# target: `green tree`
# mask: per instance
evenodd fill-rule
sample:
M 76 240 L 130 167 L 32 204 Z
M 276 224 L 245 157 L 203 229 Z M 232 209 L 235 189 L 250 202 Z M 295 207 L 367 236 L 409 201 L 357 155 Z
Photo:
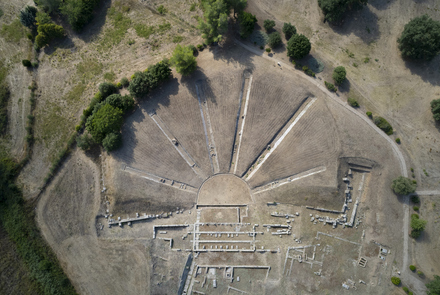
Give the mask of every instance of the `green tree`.
M 140 97 L 144 95 L 148 94 L 151 88 L 149 75 L 145 72 L 136 72 L 132 80 L 129 85 L 128 89 L 131 95 L 136 97 Z
M 83 150 L 88 150 L 95 144 L 96 144 L 92 137 L 87 133 L 76 137 L 77 146 Z
M 426 220 L 420 219 L 418 214 L 412 214 L 411 216 L 411 220 L 410 225 L 412 229 L 411 234 L 412 237 L 415 238 L 419 237 L 424 229 L 425 229 L 427 222 Z
M 195 71 L 197 67 L 197 65 L 196 58 L 193 56 L 192 51 L 189 47 L 183 47 L 179 45 L 177 45 L 173 53 L 173 55 L 171 59 L 171 64 L 176 67 L 176 71 L 181 74 L 184 75 L 188 75 Z
M 332 76 L 335 82 L 335 84 L 339 85 L 343 83 L 345 81 L 346 77 L 346 70 L 343 66 L 339 66 L 335 68 L 333 72 L 333 76 Z
M 229 7 L 231 7 L 233 10 L 233 14 L 235 18 L 237 13 L 238 14 L 239 14 L 246 8 L 247 4 L 247 0 L 226 0 Z
M 275 27 L 275 21 L 273 20 L 266 19 L 265 21 L 264 19 L 263 26 L 267 32 L 271 30 Z
M 30 61 L 26 59 L 22 60 L 22 62 L 23 66 L 27 67 L 31 67 L 32 66 L 31 61 Z
M 57 10 L 59 7 L 61 3 L 61 0 L 34 0 L 34 1 L 38 6 L 43 8 L 43 10 L 49 13 L 51 13 Z
M 286 39 L 289 40 L 291 37 L 297 33 L 296 27 L 289 22 L 290 23 L 284 23 L 282 30 L 284 34 Z
M 92 19 L 93 15 L 93 11 L 99 2 L 99 0 L 64 0 L 60 7 L 61 13 L 66 17 L 68 21 L 72 26 L 74 30 L 79 31 Z
M 101 95 L 101 99 L 104 99 L 108 97 L 108 96 L 117 92 L 117 89 L 114 84 L 108 82 L 104 82 L 100 84 L 98 88 Z
M 46 24 L 48 24 L 52 23 L 52 21 L 49 15 L 46 13 L 42 11 L 38 11 L 36 15 L 36 23 L 38 26 Z
M 366 5 L 368 0 L 318 0 L 318 4 L 321 9 L 324 13 L 325 19 L 331 22 L 340 22 L 343 17 L 345 12 L 353 8 L 360 8 L 364 5 Z
M 198 29 L 202 32 L 202 38 L 204 38 L 208 44 L 221 41 L 223 37 L 223 34 L 227 31 L 228 25 L 228 7 L 223 0 L 216 0 L 211 2 L 206 1 L 204 5 L 205 12 L 204 13 L 204 19 L 206 20 L 199 19 Z
M 440 50 L 440 22 L 432 20 L 431 18 L 426 15 L 415 18 L 405 25 L 404 29 L 399 39 L 397 40 L 399 44 L 398 46 L 403 56 L 412 59 L 430 60 L 438 54 Z
M 391 187 L 396 194 L 403 195 L 407 195 L 415 192 L 416 188 L 416 184 L 413 183 L 412 180 L 403 176 L 400 176 L 393 180 Z
M 431 106 L 431 110 L 433 114 L 433 116 L 436 121 L 440 121 L 440 99 L 436 99 L 438 100 L 432 100 L 430 104 Z
M 47 24 L 39 25 L 37 30 L 38 34 L 35 39 L 35 43 L 38 48 L 41 48 L 47 45 L 51 41 L 56 38 L 60 38 L 64 37 L 65 32 L 62 26 L 60 26 L 50 23 L 51 24 Z
M 311 49 L 311 44 L 308 38 L 301 34 L 294 34 L 296 35 L 292 36 L 288 42 L 287 47 L 287 55 L 292 58 L 296 59 L 300 59 L 308 55 Z
M 269 35 L 268 45 L 269 45 L 272 49 L 277 47 L 281 45 L 282 43 L 282 41 L 281 36 L 279 32 L 274 32 Z
M 240 11 L 238 18 L 240 25 L 240 36 L 243 38 L 247 38 L 253 32 L 255 24 L 257 20 L 256 16 L 250 13 L 242 11 L 241 13 Z
M 434 280 L 430 281 L 426 286 L 428 289 L 427 295 L 440 295 L 440 276 L 436 275 L 434 275 Z
M 119 131 L 123 123 L 123 112 L 118 108 L 113 107 L 109 104 L 104 104 L 99 110 L 88 118 L 86 124 L 86 128 L 92 136 L 95 142 L 102 143 L 103 139 L 110 133 Z
M 118 149 L 122 144 L 122 137 L 120 133 L 119 132 L 117 133 L 108 133 L 102 142 L 103 148 L 108 152 Z
M 123 96 L 119 94 L 111 94 L 106 98 L 105 103 L 110 105 L 116 108 L 118 108 L 125 112 L 130 110 L 133 109 L 135 103 L 133 98 L 132 97 L 127 95 Z
M 152 89 L 156 88 L 159 84 L 161 82 L 168 79 L 171 75 L 171 69 L 169 66 L 169 61 L 167 60 L 161 60 L 163 61 L 157 63 L 152 66 L 148 67 L 147 72 L 150 77 L 150 88 Z M 188 46 L 191 50 L 192 51 L 191 47 Z
M 25 26 L 29 28 L 35 28 L 35 20 L 37 12 L 37 10 L 35 7 L 31 6 L 26 6 L 25 9 L 21 10 L 20 13 L 20 22 Z
M 377 127 L 378 127 L 388 135 L 392 135 L 393 133 L 393 129 L 389 122 L 384 118 L 379 116 L 375 116 L 373 121 Z

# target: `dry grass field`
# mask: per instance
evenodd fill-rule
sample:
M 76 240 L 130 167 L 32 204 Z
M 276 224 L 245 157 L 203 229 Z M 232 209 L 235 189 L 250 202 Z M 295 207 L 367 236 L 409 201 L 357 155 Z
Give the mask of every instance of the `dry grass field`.
M 29 2 L 16 0 L 1 4 L 0 30 L 5 24 L 13 33 L 0 33 L 0 59 L 7 63 L 10 90 L 8 134 L 0 140 L 15 158 L 23 158 L 25 147 L 26 122 L 30 108 L 28 87 L 34 78 L 37 84 L 34 133 L 35 139 L 31 159 L 17 179 L 27 199 L 36 201 L 37 221 L 42 234 L 55 253 L 77 292 L 81 294 L 175 294 L 178 290 L 183 269 L 194 240 L 203 239 L 199 246 L 208 248 L 222 239 L 195 231 L 230 231 L 240 212 L 241 222 L 250 223 L 236 231 L 258 231 L 256 238 L 245 234 L 235 241 L 240 248 L 257 249 L 250 253 L 200 252 L 191 265 L 271 265 L 269 274 L 264 270 L 236 269 L 233 281 L 226 277 L 226 268 L 217 269 L 214 276 L 207 268 L 192 280 L 192 290 L 209 294 L 240 294 L 241 290 L 254 294 L 289 294 L 294 289 L 300 294 L 333 294 L 342 292 L 342 283 L 353 280 L 360 294 L 400 294 L 388 279 L 402 269 L 404 251 L 402 225 L 404 200 L 395 196 L 390 189 L 390 181 L 401 174 L 399 163 L 389 143 L 364 121 L 332 99 L 322 90 L 293 70 L 277 66 L 275 60 L 288 62 L 284 46 L 272 52 L 273 61 L 256 56 L 235 43 L 233 31 L 228 34 L 225 42 L 199 52 L 197 72 L 187 78 L 173 71 L 172 79 L 150 94 L 150 99 L 141 101 L 123 123 L 123 148 L 109 154 L 95 150 L 85 153 L 77 149 L 66 160 L 49 186 L 40 192 L 52 161 L 64 146 L 101 81 L 116 82 L 170 55 L 176 44 L 195 45 L 203 42 L 196 28 L 198 16 L 203 15 L 196 0 L 171 1 L 103 0 L 92 21 L 80 35 L 72 31 L 62 18 L 54 18 L 67 29 L 68 36 L 39 52 L 39 68 L 30 71 L 21 66 L 21 59 L 32 58 L 33 50 L 24 30 L 12 27 L 19 12 Z M 440 181 L 439 127 L 432 118 L 428 102 L 440 98 L 440 55 L 428 63 L 419 64 L 401 59 L 396 41 L 404 26 L 411 18 L 425 13 L 439 21 L 440 2 L 433 0 L 420 1 L 370 0 L 367 6 L 347 17 L 341 27 L 326 24 L 316 1 L 249 0 L 247 11 L 256 14 L 260 28 L 264 19 L 274 19 L 279 32 L 284 22 L 292 22 L 312 43 L 311 56 L 322 61 L 326 68 L 317 75 L 316 82 L 330 81 L 333 68 L 342 64 L 347 70 L 348 79 L 339 89 L 337 99 L 357 98 L 361 106 L 358 111 L 362 117 L 367 110 L 386 118 L 394 128 L 392 139 L 399 138 L 408 169 L 412 168 L 420 190 L 438 190 Z M 345 184 L 342 180 L 351 163 L 373 166 L 367 177 L 353 228 L 311 223 L 309 214 L 329 215 L 304 208 L 309 206 L 340 210 L 344 201 Z M 410 240 L 409 261 L 425 273 L 424 284 L 438 273 L 438 196 L 423 196 L 419 216 L 429 221 L 426 230 L 417 241 Z M 294 261 L 291 274 L 285 275 L 283 268 L 288 247 L 317 245 L 316 260 L 323 263 L 322 267 Z M 31 289 L 21 265 L 13 269 L 14 252 L 10 251 L 4 267 L 0 269 L 0 276 L 5 277 L 12 273 L 22 281 L 21 290 Z M 134 218 L 136 213 L 170 216 L 108 228 L 108 218 Z M 235 175 L 244 179 L 232 185 L 226 180 L 214 182 L 217 162 L 219 173 L 228 173 L 236 166 Z M 280 236 L 262 225 L 276 223 L 291 225 L 292 235 Z M 250 89 L 246 119 L 240 134 L 239 96 L 245 101 L 249 83 Z M 247 205 L 239 208 L 197 208 L 196 204 L 220 205 L 225 203 Z M 349 203 L 348 219 L 353 209 L 360 176 L 353 179 L 353 203 Z M 288 223 L 285 218 L 270 216 L 275 211 L 300 215 Z M 378 243 L 392 251 L 384 261 L 378 258 Z M 366 269 L 356 265 L 360 255 L 369 259 Z M 154 229 L 163 224 L 185 226 L 178 229 Z M 221 226 L 196 226 L 197 222 L 221 222 Z M 178 148 L 166 137 L 166 131 L 178 141 Z M 13 286 L 0 284 L 10 292 L 21 292 Z M 160 4 L 168 10 L 163 16 L 156 11 Z M 410 289 L 418 295 L 424 290 L 412 285 Z M 268 190 L 256 193 L 253 189 L 265 185 Z M 9 248 L 9 241 L 2 236 L 1 244 Z M 238 161 L 233 160 L 239 143 Z M 317 239 L 317 231 L 334 237 L 322 235 Z M 215 277 L 218 287 L 213 287 Z

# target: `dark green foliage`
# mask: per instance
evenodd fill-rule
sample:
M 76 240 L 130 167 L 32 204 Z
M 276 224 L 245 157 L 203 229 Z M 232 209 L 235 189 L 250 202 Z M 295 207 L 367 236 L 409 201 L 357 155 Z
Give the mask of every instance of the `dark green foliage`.
M 412 183 L 411 179 L 407 178 L 403 176 L 400 176 L 393 180 L 391 187 L 396 194 L 403 195 L 407 195 L 415 192 L 416 188 L 416 185 Z
M 86 128 L 92 136 L 96 143 L 101 143 L 107 134 L 114 132 L 119 132 L 123 122 L 123 112 L 119 109 L 112 106 L 108 104 L 104 104 L 102 107 L 98 108 L 98 110 L 88 118 L 86 124 Z
M 108 152 L 115 150 L 121 146 L 122 144 L 122 137 L 120 133 L 109 133 L 111 134 L 107 134 L 107 135 L 102 142 L 103 148 Z
M 422 219 L 420 219 L 418 214 L 412 214 L 411 216 L 411 220 L 410 225 L 412 229 L 411 233 L 411 237 L 416 238 L 420 236 L 423 230 L 424 230 L 427 223 L 427 221 Z
M 315 73 L 309 68 L 307 67 L 309 66 L 303 66 L 302 69 L 304 72 L 305 73 L 310 76 L 315 77 Z
M 433 117 L 436 121 L 440 121 L 440 99 L 436 99 L 438 100 L 432 100 L 430 104 L 431 108 L 431 112 L 433 113 Z
M 7 111 L 8 101 L 10 96 L 10 92 L 8 84 L 4 81 L 6 76 L 7 72 L 6 68 L 2 68 L 3 64 L 0 60 L 0 134 L 4 134 L 5 133 L 8 122 L 8 109 Z
M 413 206 L 413 210 L 415 211 L 419 211 L 419 207 L 417 206 Z
M 192 50 L 188 47 L 177 45 L 177 46 L 174 51 L 171 60 L 170 60 L 172 65 L 176 67 L 176 71 L 181 74 L 184 75 L 188 75 L 195 71 L 197 67 L 197 63 L 196 59 L 193 55 Z
M 400 144 L 401 142 L 400 138 L 397 138 L 395 139 L 396 143 Z
M 243 38 L 247 38 L 253 32 L 255 24 L 257 20 L 256 16 L 250 13 L 242 11 L 241 13 L 240 11 L 238 18 L 240 25 L 240 36 Z
M 129 80 L 125 77 L 123 77 L 120 81 L 121 85 L 124 87 L 130 86 L 129 85 Z
M 169 66 L 169 62 L 166 60 L 164 60 L 152 66 L 151 66 L 144 72 L 136 72 L 133 77 L 128 88 L 132 96 L 139 97 L 148 94 L 150 90 L 154 89 L 159 86 L 161 82 L 169 78 L 171 74 L 171 70 Z M 191 53 L 192 56 L 192 50 Z
M 45 11 L 49 13 L 56 11 L 59 7 L 60 6 L 61 0 L 34 0 L 35 3 Z
M 325 86 L 326 86 L 328 90 L 335 92 L 337 91 L 337 89 L 333 84 L 326 81 L 325 82 Z
M 271 30 L 275 27 L 275 21 L 273 20 L 266 19 L 265 21 L 264 19 L 263 26 L 267 32 Z
M 114 84 L 108 82 L 104 82 L 99 85 L 99 91 L 101 95 L 101 99 L 104 99 L 108 97 L 108 96 L 117 92 L 117 89 Z
M 133 109 L 135 103 L 133 98 L 132 97 L 127 95 L 123 96 L 119 94 L 112 94 L 106 98 L 105 103 L 110 105 L 116 108 L 118 108 L 125 112 L 130 110 Z
M 349 97 L 347 100 L 348 104 L 351 106 L 357 108 L 355 107 L 359 107 L 359 103 L 355 100 L 357 99 L 351 98 Z
M 428 287 L 427 295 L 440 295 L 440 276 L 436 275 L 434 275 L 434 279 L 427 284 L 426 285 L 427 289 Z
M 129 91 L 132 96 L 139 97 L 148 94 L 151 88 L 150 86 L 150 82 L 149 75 L 145 72 L 136 72 L 133 77 L 128 88 Z
M 411 196 L 411 201 L 416 204 L 419 204 L 420 203 L 420 199 L 418 195 L 415 195 Z
M 197 47 L 197 48 L 199 51 L 203 51 L 204 47 L 202 44 L 198 44 Z
M 92 137 L 87 133 L 76 137 L 76 140 L 77 146 L 83 150 L 88 150 L 95 144 L 96 144 Z
M 296 27 L 289 22 L 290 23 L 284 23 L 282 30 L 284 34 L 286 39 L 289 40 L 291 37 L 297 33 Z
M 38 48 L 41 48 L 48 44 L 50 41 L 56 38 L 61 38 L 64 36 L 65 32 L 62 26 L 60 26 L 50 23 L 51 24 L 47 24 L 39 25 L 37 30 L 38 34 L 35 39 L 35 43 Z
M 279 32 L 274 32 L 269 35 L 269 39 L 268 44 L 272 49 L 278 47 L 282 44 L 282 41 L 281 36 Z
M 202 32 L 202 38 L 204 38 L 208 44 L 221 41 L 223 37 L 223 34 L 227 31 L 228 25 L 228 7 L 226 3 L 222 0 L 204 1 L 204 19 L 206 20 L 199 19 L 198 29 Z
M 35 7 L 31 6 L 26 6 L 25 9 L 21 10 L 20 12 L 20 16 L 19 18 L 21 23 L 25 26 L 29 28 L 34 28 L 35 26 L 35 18 L 37 13 L 37 9 Z
M 266 48 L 265 51 L 269 53 L 271 52 L 271 48 Z
M 367 4 L 367 0 L 318 0 L 318 4 L 321 9 L 324 13 L 325 19 L 331 22 L 340 22 L 344 15 L 344 13 L 353 8 L 361 8 L 362 6 Z
M 64 0 L 60 7 L 61 12 L 67 19 L 70 24 L 74 30 L 79 31 L 93 18 L 93 10 L 101 0 Z
M 339 66 L 334 69 L 332 77 L 336 84 L 339 85 L 343 83 L 345 81 L 346 77 L 346 71 L 344 67 L 343 66 Z
M 410 290 L 406 287 L 402 287 L 403 291 L 405 291 L 407 294 L 409 291 Z
M 374 122 L 376 125 L 378 127 L 388 135 L 392 135 L 393 133 L 393 129 L 389 122 L 385 119 L 383 117 L 377 116 L 378 117 L 374 117 Z
M 192 51 L 194 56 L 195 55 L 198 53 L 198 52 L 197 48 L 193 45 L 188 45 L 188 46 Z
M 151 79 L 151 89 L 152 89 L 156 88 L 159 84 L 161 82 L 165 80 L 170 79 L 169 78 L 171 74 L 171 69 L 169 66 L 169 62 L 168 60 L 164 60 L 158 63 L 157 63 L 152 66 L 148 67 L 148 71 L 147 73 L 151 76 L 150 81 Z M 188 49 L 192 51 L 188 46 Z
M 311 49 L 311 44 L 308 38 L 301 34 L 300 35 L 296 34 L 295 34 L 289 40 L 287 44 L 287 55 L 292 58 L 295 59 L 300 59 L 308 55 Z
M 247 0 L 226 0 L 227 3 L 229 7 L 231 7 L 233 10 L 233 12 L 234 18 L 238 12 L 239 15 L 246 7 L 247 5 Z
M 27 67 L 31 67 L 32 65 L 30 61 L 26 59 L 22 60 L 22 62 L 23 66 Z
M 3 16 L 4 13 L 2 9 L 0 7 L 0 17 Z
M 396 277 L 392 277 L 391 280 L 392 283 L 397 286 L 400 285 L 401 281 L 400 278 Z
M 404 30 L 398 40 L 400 50 L 403 56 L 412 59 L 430 60 L 438 54 L 440 50 L 440 22 L 432 20 L 431 18 L 426 15 L 415 18 L 405 25 Z
M 49 15 L 49 14 L 46 13 L 42 11 L 38 11 L 36 15 L 36 21 L 37 25 L 41 25 L 48 24 L 52 23 L 52 21 Z
M 413 265 L 411 265 L 409 266 L 410 270 L 414 272 L 416 269 L 417 268 Z
M 371 111 L 367 111 L 366 114 L 368 117 L 372 118 L 372 112 Z
M 169 11 L 162 5 L 161 5 L 157 7 L 157 11 L 162 15 L 163 15 Z

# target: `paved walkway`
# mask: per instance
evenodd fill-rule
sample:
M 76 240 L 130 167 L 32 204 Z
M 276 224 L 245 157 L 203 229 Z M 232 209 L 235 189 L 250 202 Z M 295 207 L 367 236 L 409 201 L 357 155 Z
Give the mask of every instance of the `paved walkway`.
M 299 72 L 292 65 L 268 56 L 269 55 L 264 55 L 264 51 L 248 46 L 236 39 L 235 40 L 236 43 L 245 49 L 259 56 L 279 64 L 283 67 L 293 70 L 293 73 L 302 79 L 306 79 L 317 87 L 322 91 L 327 94 L 328 97 L 364 121 L 389 143 L 392 148 L 394 154 L 399 161 L 400 167 L 401 175 L 408 177 L 408 173 L 406 163 L 403 155 L 396 143 L 387 135 L 373 123 L 373 121 L 363 114 L 353 108 L 346 102 L 341 101 L 335 93 L 331 92 L 322 84 L 316 79 Z M 403 206 L 404 216 L 403 239 L 404 237 L 403 246 L 403 262 L 401 272 L 402 281 L 406 284 L 408 284 L 410 289 L 416 294 L 425 294 L 426 290 L 425 283 L 412 275 L 409 270 L 408 260 L 409 238 L 408 231 L 409 233 L 409 196 L 405 196 Z M 440 191 L 422 191 L 417 193 L 423 195 L 436 194 Z

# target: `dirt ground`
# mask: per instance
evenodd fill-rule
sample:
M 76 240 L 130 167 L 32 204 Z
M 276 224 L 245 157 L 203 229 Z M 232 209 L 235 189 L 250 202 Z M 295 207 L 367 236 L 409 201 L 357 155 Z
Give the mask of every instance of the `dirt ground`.
M 248 204 L 252 202 L 250 191 L 248 184 L 240 178 L 230 174 L 219 174 L 221 175 L 216 175 L 210 178 L 203 183 L 199 190 L 197 204 L 207 205 L 244 204 Z

